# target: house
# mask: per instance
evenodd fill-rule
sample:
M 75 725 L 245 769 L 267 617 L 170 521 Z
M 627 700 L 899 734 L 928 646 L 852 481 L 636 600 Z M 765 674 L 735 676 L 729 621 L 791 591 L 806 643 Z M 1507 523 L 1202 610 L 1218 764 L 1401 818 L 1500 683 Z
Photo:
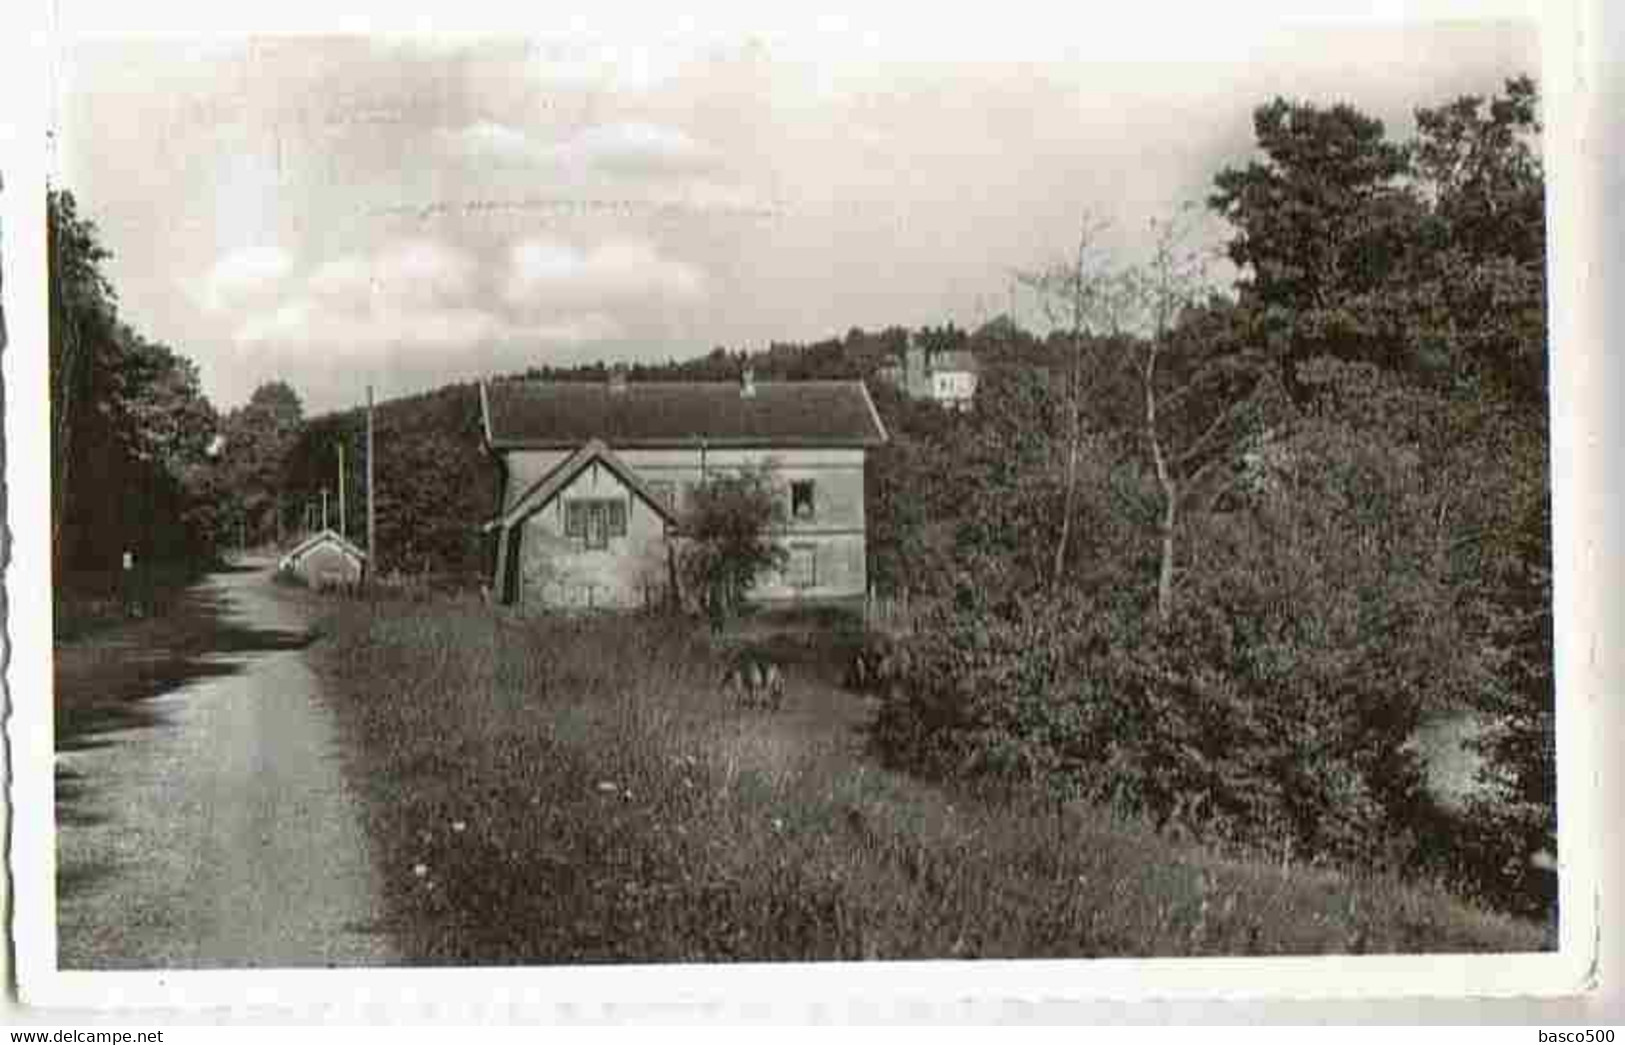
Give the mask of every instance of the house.
M 757 382 L 748 368 L 738 382 L 629 382 L 619 369 L 605 382 L 554 383 L 513 379 L 481 384 L 484 444 L 501 470 L 500 505 L 485 529 L 496 537 L 492 590 L 501 603 L 553 607 L 630 607 L 652 603 L 666 591 L 674 546 L 690 492 L 709 475 L 769 464 L 785 508 L 777 536 L 790 553 L 787 567 L 759 580 L 752 597 L 768 602 L 861 596 L 867 588 L 864 470 L 866 452 L 888 438 L 867 390 L 861 381 Z
M 973 402 L 977 388 L 979 373 L 979 365 L 975 354 L 965 350 L 953 350 L 936 353 L 932 358 L 929 366 L 930 379 L 929 396 L 944 407 L 962 410 L 969 409 Z
M 929 353 L 917 342 L 911 339 L 905 351 L 902 364 L 890 363 L 881 367 L 877 373 L 880 378 L 898 387 L 910 398 L 932 400 L 948 408 L 962 410 L 969 409 L 974 402 L 980 371 L 979 363 L 974 353 L 966 350 L 947 350 Z
M 364 573 L 367 556 L 360 548 L 332 529 L 324 529 L 303 540 L 279 560 L 278 570 L 298 577 L 313 588 L 358 582 Z

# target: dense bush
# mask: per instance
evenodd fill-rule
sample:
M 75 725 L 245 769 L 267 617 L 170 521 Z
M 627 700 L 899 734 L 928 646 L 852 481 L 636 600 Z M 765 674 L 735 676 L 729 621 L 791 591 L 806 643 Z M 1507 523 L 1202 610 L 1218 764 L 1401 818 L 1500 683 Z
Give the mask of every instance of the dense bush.
M 1334 403 L 1301 415 L 1261 458 L 1250 488 L 1235 510 L 1190 521 L 1175 613 L 1162 625 L 1149 612 L 1150 563 L 1122 536 L 1115 547 L 1095 543 L 1092 564 L 1061 588 L 997 591 L 979 570 L 908 641 L 905 677 L 883 706 L 878 734 L 882 748 L 905 763 L 947 776 L 968 772 L 1037 781 L 1053 791 L 1089 796 L 1189 831 L 1289 853 L 1387 866 L 1412 863 L 1418 850 L 1414 829 L 1425 806 L 1422 768 L 1408 742 L 1428 714 L 1462 707 L 1492 679 L 1491 664 L 1462 628 L 1437 527 L 1436 491 L 1421 466 L 1421 448 L 1404 432 L 1358 427 Z M 1363 375 L 1330 364 L 1326 380 L 1345 383 Z M 1099 565 L 1102 552 L 1119 564 L 1114 572 Z M 1091 498 L 1123 497 L 1096 487 Z
M 772 529 L 782 522 L 782 500 L 776 495 L 771 467 L 712 474 L 694 488 L 680 524 L 682 539 L 676 568 L 686 600 L 700 607 L 716 629 L 740 613 L 750 591 L 763 573 L 784 567 L 789 552 L 773 538 Z

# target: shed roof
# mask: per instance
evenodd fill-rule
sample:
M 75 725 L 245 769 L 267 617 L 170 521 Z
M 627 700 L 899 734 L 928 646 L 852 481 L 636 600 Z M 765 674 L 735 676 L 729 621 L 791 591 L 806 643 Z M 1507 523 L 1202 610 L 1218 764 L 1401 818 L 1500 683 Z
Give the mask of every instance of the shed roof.
M 484 386 L 485 429 L 492 448 L 577 447 L 597 438 L 612 446 L 872 446 L 886 442 L 886 432 L 862 381 L 755 382 L 753 395 L 745 395 L 737 382 L 630 382 L 614 391 L 607 383 L 502 380 Z
M 347 554 L 362 561 L 366 560 L 368 554 L 356 545 L 335 531 L 329 528 L 311 535 L 284 554 L 279 563 L 279 567 L 283 569 L 291 568 L 301 558 L 321 545 L 330 543 Z

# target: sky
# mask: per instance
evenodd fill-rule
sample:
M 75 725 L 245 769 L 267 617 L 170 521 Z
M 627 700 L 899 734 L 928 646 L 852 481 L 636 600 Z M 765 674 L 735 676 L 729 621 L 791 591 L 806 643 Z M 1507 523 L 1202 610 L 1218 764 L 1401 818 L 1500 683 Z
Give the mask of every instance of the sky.
M 313 414 L 360 403 L 370 382 L 382 399 L 541 364 L 677 358 L 896 325 L 977 324 L 1003 311 L 1039 327 L 1036 304 L 1012 290 L 1012 274 L 1064 258 L 1087 218 L 1109 220 L 1103 248 L 1128 261 L 1144 246 L 1146 222 L 1204 198 L 1217 170 L 1253 157 L 1252 109 L 1276 95 L 1322 103 L 1349 101 L 1406 137 L 1415 107 L 1498 90 L 1507 76 L 1539 72 L 1538 36 L 1526 23 L 1488 21 L 1264 28 L 1177 36 L 1178 45 L 1129 46 L 1102 30 L 1055 45 L 888 46 L 887 30 L 752 35 L 481 37 L 197 37 L 86 39 L 67 46 L 58 60 L 54 178 L 99 226 L 125 320 L 198 362 L 204 391 L 221 410 L 241 404 L 262 381 L 288 380 Z M 1216 246 L 1226 231 L 1211 220 L 1197 234 Z

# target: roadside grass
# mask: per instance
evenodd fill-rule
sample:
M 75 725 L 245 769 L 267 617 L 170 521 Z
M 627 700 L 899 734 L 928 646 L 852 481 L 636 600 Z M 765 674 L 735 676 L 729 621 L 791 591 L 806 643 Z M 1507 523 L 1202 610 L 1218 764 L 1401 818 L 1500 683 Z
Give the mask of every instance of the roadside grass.
M 729 708 L 717 689 L 727 645 L 681 623 L 652 618 L 516 619 L 469 600 L 428 603 L 330 601 L 315 659 L 348 740 L 348 771 L 363 801 L 394 936 L 409 961 L 427 964 L 1149 956 L 1539 950 L 1540 927 L 1466 906 L 1439 888 L 1218 854 L 1095 809 L 1034 805 L 1008 795 L 943 789 L 878 767 L 862 753 L 863 700 L 838 688 L 839 665 L 820 661 L 821 642 L 756 636 L 785 658 L 789 680 L 785 710 L 775 715 Z
M 58 643 L 76 641 L 131 622 L 158 618 L 169 612 L 182 593 L 206 574 L 213 564 L 202 561 L 181 561 L 142 565 L 129 571 L 118 569 L 70 571 L 61 576 L 53 588 L 53 633 Z

